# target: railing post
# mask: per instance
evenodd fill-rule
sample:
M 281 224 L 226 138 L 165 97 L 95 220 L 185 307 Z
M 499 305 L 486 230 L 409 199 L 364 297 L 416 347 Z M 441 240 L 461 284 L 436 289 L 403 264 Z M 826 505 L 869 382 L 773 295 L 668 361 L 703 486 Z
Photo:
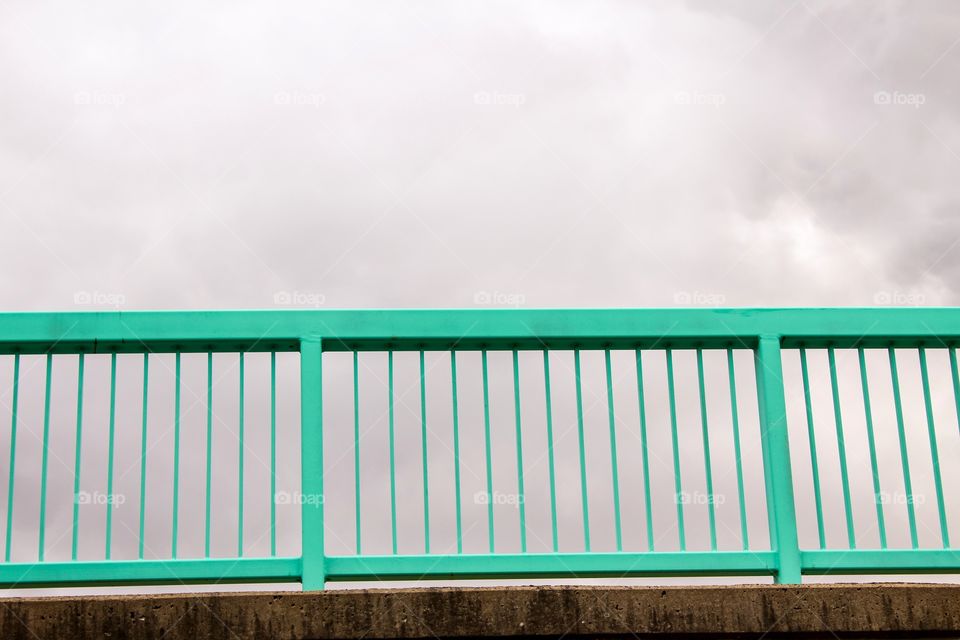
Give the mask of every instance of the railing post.
M 319 338 L 302 339 L 300 345 L 301 414 L 301 471 L 302 553 L 302 587 L 303 591 L 323 589 L 325 581 L 323 479 L 322 386 L 322 345 Z
M 783 382 L 780 340 L 779 336 L 763 335 L 759 337 L 755 356 L 759 414 L 771 547 L 776 554 L 778 569 L 775 577 L 776 583 L 797 584 L 801 581 L 800 555 L 797 532 Z

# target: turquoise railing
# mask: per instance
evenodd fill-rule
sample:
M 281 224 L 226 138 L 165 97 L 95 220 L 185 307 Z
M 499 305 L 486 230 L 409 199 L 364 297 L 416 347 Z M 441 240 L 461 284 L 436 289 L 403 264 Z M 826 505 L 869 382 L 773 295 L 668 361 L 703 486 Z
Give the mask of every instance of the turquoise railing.
M 34 313 L 0 314 L 0 353 L 10 364 L 1 408 L 10 418 L 2 586 L 301 582 L 305 589 L 321 589 L 327 581 L 683 576 L 769 576 L 781 583 L 799 583 L 804 574 L 960 573 L 960 554 L 951 545 L 952 466 L 941 461 L 960 452 L 960 378 L 955 351 L 960 340 L 960 309 L 885 309 L 441 310 L 318 310 L 193 312 Z M 299 553 L 278 553 L 277 479 L 278 421 L 278 392 L 290 389 L 278 380 L 277 361 L 289 352 L 299 357 Z M 228 474 L 217 471 L 215 378 L 220 361 L 237 374 L 230 429 L 238 461 Z M 119 458 L 136 462 L 136 525 L 117 527 L 114 472 Z M 203 451 L 183 446 L 186 375 L 192 375 L 207 392 L 189 403 L 202 407 Z M 376 476 L 361 473 L 371 448 L 365 402 L 379 393 L 386 429 Z M 231 550 L 212 524 L 212 484 L 231 485 Z M 81 512 L 78 497 L 92 474 L 105 475 L 107 502 L 95 525 Z M 106 460 L 91 468 L 81 462 L 93 404 L 105 436 Z M 37 383 L 37 445 L 25 451 L 24 375 Z M 76 417 L 69 443 L 52 435 L 51 416 L 67 407 Z M 254 483 L 243 461 L 248 449 L 269 460 L 269 474 Z M 166 545 L 147 544 L 158 508 L 170 516 Z M 88 385 L 93 359 L 100 359 L 109 390 L 96 396 Z M 172 448 L 159 463 L 148 431 L 171 431 Z M 154 415 L 158 366 L 167 380 L 167 416 Z M 68 464 L 72 478 L 54 487 L 47 481 L 52 457 Z M 373 484 L 384 499 L 373 523 L 361 503 Z M 466 484 L 480 482 L 480 514 L 467 515 Z M 512 497 L 506 532 L 494 497 L 503 485 Z M 52 511 L 47 496 L 72 489 L 72 506 Z M 139 418 L 118 417 L 118 403 L 138 400 Z M 169 466 L 170 486 L 159 487 L 150 465 Z M 363 364 L 371 357 L 384 359 L 372 386 Z M 251 519 L 267 524 L 255 541 L 244 537 Z M 103 530 L 103 543 L 94 554 L 81 543 Z M 254 418 L 247 408 L 253 393 L 266 408 Z M 71 389 L 63 393 L 56 377 L 66 365 Z M 256 357 L 265 368 L 253 382 L 249 368 Z M 721 480 L 737 498 L 718 501 Z M 335 517 L 324 513 L 335 496 L 342 504 Z M 751 450 L 747 431 L 755 424 L 759 446 Z M 663 419 L 650 411 L 663 391 Z M 557 406 L 569 400 L 572 409 L 561 419 Z M 901 544 L 895 533 L 902 524 L 910 535 Z M 657 483 L 667 471 L 673 475 L 666 490 Z M 270 498 L 253 506 L 252 490 Z M 201 542 L 185 550 L 185 535 Z M 864 435 L 866 448 L 848 445 Z M 51 521 L 62 535 L 50 540 Z M 401 434 L 401 420 L 416 424 Z M 443 431 L 443 447 L 430 439 Z M 469 469 L 465 457 L 483 461 Z M 761 500 L 750 502 L 755 483 Z

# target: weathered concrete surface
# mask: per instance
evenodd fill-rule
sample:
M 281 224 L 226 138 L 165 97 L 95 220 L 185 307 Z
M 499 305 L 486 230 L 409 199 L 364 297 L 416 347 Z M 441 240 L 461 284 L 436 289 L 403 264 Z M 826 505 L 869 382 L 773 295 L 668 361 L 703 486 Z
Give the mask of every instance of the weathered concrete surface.
M 210 638 L 342 638 L 595 637 L 754 638 L 765 637 L 960 637 L 960 585 L 846 585 L 682 587 L 565 587 L 443 588 L 330 591 L 319 593 L 279 593 L 77 597 L 0 599 L 0 638 L 7 640 L 44 638 L 177 639 L 203 640 Z

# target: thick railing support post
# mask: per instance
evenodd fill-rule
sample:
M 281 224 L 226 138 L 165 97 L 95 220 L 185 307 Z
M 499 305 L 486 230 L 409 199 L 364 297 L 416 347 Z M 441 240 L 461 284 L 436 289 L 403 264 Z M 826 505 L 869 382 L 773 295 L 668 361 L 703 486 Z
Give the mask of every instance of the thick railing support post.
M 801 570 L 787 426 L 780 342 L 779 336 L 761 335 L 759 339 L 755 357 L 762 450 L 771 546 L 776 555 L 778 569 L 775 577 L 776 583 L 795 584 L 801 583 Z
M 322 345 L 319 338 L 301 339 L 300 351 L 301 407 L 301 455 L 302 575 L 301 580 L 303 590 L 322 590 L 325 582 L 324 528 L 322 398 Z

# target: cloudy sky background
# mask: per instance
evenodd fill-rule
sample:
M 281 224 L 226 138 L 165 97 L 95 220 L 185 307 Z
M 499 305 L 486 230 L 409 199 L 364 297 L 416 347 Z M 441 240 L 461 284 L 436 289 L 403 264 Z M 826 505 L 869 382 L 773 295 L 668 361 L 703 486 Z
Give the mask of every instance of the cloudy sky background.
M 546 307 L 956 305 L 960 261 L 960 110 L 960 11 L 950 3 L 786 2 L 763 3 L 442 3 L 237 5 L 5 3 L 0 9 L 0 74 L 7 98 L 0 103 L 0 254 L 0 302 L 4 310 L 183 309 L 323 307 Z M 296 479 L 296 397 L 289 403 L 288 481 Z M 203 360 L 194 362 L 195 417 L 203 424 Z M 140 393 L 132 385 L 119 401 L 135 424 Z M 71 435 L 74 407 L 64 399 L 54 423 Z M 383 381 L 383 362 L 373 359 L 365 370 L 374 384 Z M 225 387 L 235 388 L 236 366 L 224 360 Z M 161 452 L 173 450 L 167 430 L 156 434 Z M 347 374 L 335 377 L 342 400 L 349 391 Z M 598 438 L 605 437 L 603 403 L 597 408 Z M 350 426 L 348 403 L 331 420 Z M 382 449 L 367 464 L 382 477 Z M 714 377 L 723 378 L 722 361 L 707 360 Z M 330 510 L 353 518 L 348 499 Z M 629 361 L 615 363 L 629 389 Z M 247 379 L 264 383 L 262 360 Z M 940 393 L 937 408 L 947 414 L 952 399 Z M 941 455 L 960 452 L 960 442 L 949 441 Z M 105 384 L 103 363 L 89 385 Z M 497 423 L 510 435 L 510 410 Z M 122 359 L 131 380 L 139 365 Z M 514 455 L 507 439 L 498 460 Z M 678 374 L 695 381 L 687 361 Z M 263 417 L 263 396 L 250 414 Z M 227 408 L 217 421 L 235 424 Z M 62 457 L 72 464 L 69 438 Z M 841 371 L 855 386 L 855 369 Z
M 6 229 L 0 251 L 6 277 L 1 295 L 6 309 L 67 309 L 78 292 L 121 295 L 126 309 L 272 307 L 276 292 L 301 290 L 337 307 L 471 306 L 477 292 L 516 294 L 529 306 L 671 306 L 679 292 L 701 292 L 730 305 L 872 304 L 881 292 L 920 296 L 927 305 L 956 303 L 951 282 L 957 263 L 955 218 L 958 162 L 956 12 L 949 3 L 711 3 L 332 4 L 219 6 L 101 4 L 76 10 L 56 3 L 7 3 L 3 9 L 0 58 L 7 97 L 2 107 L 1 198 Z M 891 93 L 891 104 L 878 104 L 877 92 Z

